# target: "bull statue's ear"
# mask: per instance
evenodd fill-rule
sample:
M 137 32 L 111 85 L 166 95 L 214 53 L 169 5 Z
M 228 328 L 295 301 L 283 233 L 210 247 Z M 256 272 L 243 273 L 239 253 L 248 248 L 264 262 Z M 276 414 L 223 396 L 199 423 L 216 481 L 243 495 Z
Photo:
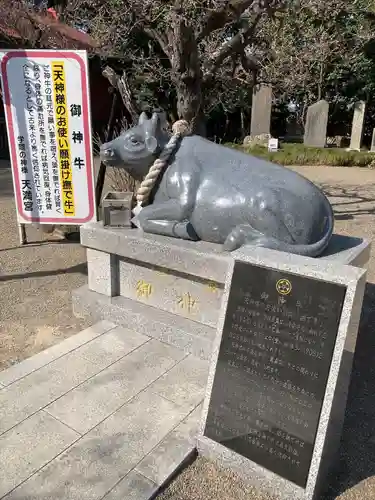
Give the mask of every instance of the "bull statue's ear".
M 148 151 L 152 154 L 153 154 L 157 151 L 158 145 L 157 139 L 153 136 L 148 136 L 145 141 L 146 147 Z
M 148 118 L 147 114 L 144 112 L 142 112 L 139 118 L 138 125 L 142 126 L 146 121 L 147 123 Z

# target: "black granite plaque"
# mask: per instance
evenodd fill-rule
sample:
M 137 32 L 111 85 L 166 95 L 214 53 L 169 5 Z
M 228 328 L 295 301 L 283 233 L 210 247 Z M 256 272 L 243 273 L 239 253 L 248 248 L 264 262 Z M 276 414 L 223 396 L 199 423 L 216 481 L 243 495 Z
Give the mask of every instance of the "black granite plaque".
M 304 488 L 306 484 L 320 415 L 346 291 L 345 286 L 235 261 L 225 320 L 210 401 L 204 435 Z

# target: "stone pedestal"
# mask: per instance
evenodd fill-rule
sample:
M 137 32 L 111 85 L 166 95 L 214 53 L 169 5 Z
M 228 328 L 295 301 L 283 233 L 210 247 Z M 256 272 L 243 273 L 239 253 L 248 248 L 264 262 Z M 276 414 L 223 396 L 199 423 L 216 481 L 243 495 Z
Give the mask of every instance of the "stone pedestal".
M 176 346 L 203 358 L 209 358 L 218 322 L 227 272 L 232 259 L 231 254 L 223 252 L 221 246 L 204 242 L 193 242 L 147 234 L 137 229 L 103 227 L 102 221 L 81 226 L 81 243 L 87 250 L 88 272 L 88 285 L 75 291 L 73 297 L 74 314 L 92 317 L 93 322 L 105 319 L 121 324 L 158 339 Z M 319 260 L 333 260 L 339 264 L 366 268 L 369 258 L 369 243 L 360 239 L 334 235 L 326 252 Z M 243 252 L 251 253 L 254 247 L 244 247 Z

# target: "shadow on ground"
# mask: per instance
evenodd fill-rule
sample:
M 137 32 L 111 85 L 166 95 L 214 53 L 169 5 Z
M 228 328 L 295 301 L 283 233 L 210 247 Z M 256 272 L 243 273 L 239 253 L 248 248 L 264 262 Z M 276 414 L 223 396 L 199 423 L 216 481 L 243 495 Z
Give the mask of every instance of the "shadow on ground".
M 29 248 L 39 247 L 46 246 L 50 247 L 53 245 L 59 246 L 69 244 L 75 244 L 80 243 L 80 232 L 73 232 L 66 235 L 65 239 L 61 240 L 48 239 L 48 238 L 44 240 L 36 241 L 29 242 L 24 245 L 20 245 L 6 248 L 0 248 L 0 253 L 2 252 L 15 251 L 13 250 L 23 251 L 23 252 Z
M 30 272 L 32 273 L 13 274 L 2 276 L 0 276 L 0 283 L 3 282 L 15 280 L 21 280 L 29 278 L 38 278 L 51 276 L 55 276 L 61 274 L 80 273 L 87 276 L 87 263 L 82 263 L 67 268 L 52 270 L 40 271 Z
M 0 198 L 14 197 L 13 182 L 11 173 L 10 168 L 2 167 L 0 169 Z
M 341 444 L 339 461 L 336 468 L 336 473 L 331 473 L 330 484 L 323 500 L 334 499 L 362 481 L 375 475 L 375 337 L 374 333 L 375 321 L 375 284 L 368 283 L 366 289 L 358 338 L 354 361 L 343 434 Z M 343 498 L 347 498 L 344 493 Z
M 319 186 L 330 199 L 334 212 L 336 220 L 351 220 L 360 215 L 375 215 L 375 197 L 364 194 L 364 190 L 363 186 L 349 186 L 345 187 L 341 186 L 337 187 L 326 184 L 319 184 Z M 366 187 L 366 191 L 374 192 L 375 186 L 372 184 Z M 335 200 L 336 197 L 340 200 Z

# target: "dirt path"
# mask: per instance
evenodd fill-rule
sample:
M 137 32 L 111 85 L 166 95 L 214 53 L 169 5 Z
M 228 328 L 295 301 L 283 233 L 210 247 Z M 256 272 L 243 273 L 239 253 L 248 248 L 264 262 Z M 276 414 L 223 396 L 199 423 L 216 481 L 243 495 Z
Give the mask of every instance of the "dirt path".
M 335 217 L 335 232 L 363 238 L 373 241 L 375 234 L 375 170 L 350 167 L 349 168 L 333 167 L 317 167 L 309 166 L 307 167 L 293 167 L 293 169 L 305 176 L 321 187 L 328 196 L 333 206 Z M 375 266 L 372 259 L 369 270 L 368 281 L 375 282 Z

